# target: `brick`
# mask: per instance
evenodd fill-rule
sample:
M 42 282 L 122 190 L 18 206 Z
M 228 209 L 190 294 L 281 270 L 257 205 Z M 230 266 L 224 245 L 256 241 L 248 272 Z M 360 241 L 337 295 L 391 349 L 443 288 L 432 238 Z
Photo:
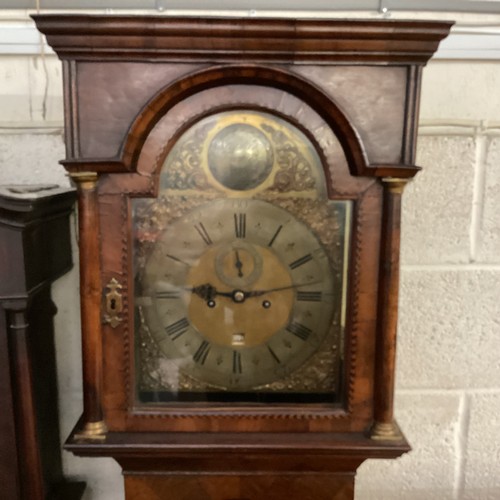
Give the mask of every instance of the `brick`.
M 465 465 L 465 486 L 463 500 L 498 500 L 500 495 L 500 391 L 493 393 L 474 394 L 471 398 L 470 415 Z
M 399 388 L 498 388 L 500 377 L 500 340 L 498 319 L 500 315 L 500 271 L 485 270 L 431 271 L 403 271 L 400 301 L 400 315 L 397 371 Z
M 495 137 L 488 140 L 485 167 L 485 179 L 483 209 L 479 235 L 477 260 L 482 262 L 491 263 L 500 263 L 500 138 Z
M 0 56 L 0 124 L 15 124 L 21 122 L 25 123 L 31 120 L 31 115 L 29 95 L 30 91 L 29 86 L 29 67 L 28 58 L 24 57 L 18 57 Z
M 446 123 L 452 120 L 462 120 L 476 121 L 487 120 L 498 121 L 500 105 L 500 94 L 498 90 L 498 83 L 500 79 L 500 65 L 495 61 L 452 61 L 431 61 L 423 71 L 422 94 L 420 116 L 422 120 L 430 120 L 441 123 Z
M 62 127 L 64 118 L 62 78 L 62 66 L 60 61 L 54 56 L 47 56 L 43 59 L 37 56 L 29 58 L 29 77 L 32 120 L 36 123 L 43 122 L 56 123 Z
M 402 234 L 402 262 L 408 264 L 463 263 L 469 261 L 470 249 L 470 229 L 472 210 L 475 152 L 475 140 L 469 137 L 423 136 L 419 138 L 417 164 L 424 168 L 406 188 L 403 199 Z
M 69 181 L 64 169 L 58 162 L 65 157 L 65 152 L 62 134 L 0 134 L 0 184 L 15 184 L 28 183 L 33 184 L 54 183 L 63 186 L 69 186 Z
M 368 460 L 358 470 L 356 485 L 356 500 L 452 500 L 455 477 L 455 437 L 459 430 L 460 395 L 443 392 L 439 394 L 396 394 L 396 413 L 398 422 L 413 448 L 411 452 L 395 460 Z

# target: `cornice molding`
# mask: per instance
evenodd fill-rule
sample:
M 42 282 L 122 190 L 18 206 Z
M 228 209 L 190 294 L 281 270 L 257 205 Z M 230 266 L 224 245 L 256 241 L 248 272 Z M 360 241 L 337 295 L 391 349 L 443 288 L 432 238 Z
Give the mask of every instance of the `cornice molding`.
M 476 25 L 458 24 L 452 28 L 450 36 L 441 42 L 438 50 L 432 60 L 496 61 L 500 59 L 500 24 Z M 8 19 L 0 19 L 0 55 L 21 55 L 36 56 L 42 53 L 54 55 L 53 50 L 46 44 L 45 39 L 37 30 L 32 20 Z
M 329 64 L 333 63 L 366 64 L 425 64 L 437 49 L 440 41 L 447 36 L 453 23 L 438 21 L 350 20 L 247 18 L 213 18 L 145 16 L 108 16 L 46 14 L 32 16 L 41 32 L 47 37 L 47 41 L 61 59 L 72 60 L 142 60 L 147 59 L 175 61 L 185 61 L 238 62 L 244 54 L 245 59 L 257 63 L 267 62 L 294 64 Z

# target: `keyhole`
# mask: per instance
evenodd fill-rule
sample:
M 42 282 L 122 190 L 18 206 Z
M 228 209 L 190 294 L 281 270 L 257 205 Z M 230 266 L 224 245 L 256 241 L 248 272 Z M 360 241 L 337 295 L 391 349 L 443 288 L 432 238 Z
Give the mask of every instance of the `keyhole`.
M 116 299 L 112 298 L 110 301 L 110 308 L 111 310 L 115 310 L 116 308 Z

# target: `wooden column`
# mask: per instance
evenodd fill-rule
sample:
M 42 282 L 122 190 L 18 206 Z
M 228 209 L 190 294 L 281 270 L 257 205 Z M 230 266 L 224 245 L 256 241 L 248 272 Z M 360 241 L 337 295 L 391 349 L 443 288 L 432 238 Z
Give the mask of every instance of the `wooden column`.
M 378 314 L 379 318 L 378 325 L 375 366 L 374 423 L 371 432 L 372 439 L 383 440 L 397 440 L 404 439 L 394 419 L 394 397 L 395 375 L 396 344 L 398 313 L 399 276 L 400 262 L 400 230 L 402 194 L 408 179 L 392 178 L 382 178 L 384 189 L 383 214 L 381 242 L 379 292 Z
M 94 172 L 71 173 L 71 178 L 76 183 L 78 191 L 78 204 L 80 267 L 81 324 L 82 338 L 82 362 L 84 389 L 83 427 L 77 438 L 92 439 L 103 439 L 107 431 L 102 408 L 102 337 L 100 313 L 101 309 L 101 296 L 99 224 L 97 197 L 97 187 L 98 175 Z
M 19 395 L 16 407 L 16 424 L 18 439 L 19 465 L 23 473 L 23 477 L 30 477 L 30 481 L 20 483 L 21 499 L 43 499 L 46 495 L 44 488 L 39 450 L 37 445 L 38 441 L 36 419 L 35 400 L 33 388 L 33 380 L 31 360 L 28 343 L 28 323 L 26 315 L 26 304 L 22 308 L 11 310 L 9 315 L 10 345 L 15 368 L 16 389 Z

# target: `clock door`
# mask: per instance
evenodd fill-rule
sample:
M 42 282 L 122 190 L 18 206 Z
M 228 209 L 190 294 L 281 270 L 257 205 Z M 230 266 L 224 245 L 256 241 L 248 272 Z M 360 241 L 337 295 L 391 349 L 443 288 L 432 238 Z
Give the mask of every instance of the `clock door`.
M 135 366 L 136 402 L 168 411 L 168 402 L 269 403 L 327 403 L 341 407 L 348 267 L 346 258 L 349 250 L 352 201 L 328 199 L 323 164 L 316 145 L 296 126 L 269 112 L 240 109 L 210 114 L 192 124 L 177 140 L 167 155 L 158 178 L 159 188 L 156 198 L 135 198 L 132 202 L 134 237 Z
M 270 85 L 226 85 L 196 93 L 161 117 L 151 131 L 138 160 L 138 174 L 105 176 L 100 185 L 103 248 L 111 247 L 121 229 L 121 240 L 127 239 L 119 255 L 103 253 L 103 278 L 105 283 L 120 282 L 126 308 L 116 321 L 105 323 L 105 359 L 123 359 L 125 376 L 119 392 L 111 385 L 105 410 L 111 430 L 138 430 L 146 427 L 158 430 L 208 427 L 244 430 L 251 421 L 250 429 L 278 430 L 281 418 L 286 418 L 288 427 L 301 431 L 312 417 L 321 423 L 317 430 L 366 429 L 370 424 L 370 394 L 361 384 L 371 361 L 358 356 L 359 351 L 374 349 L 377 275 L 366 277 L 361 291 L 360 263 L 377 268 L 377 253 L 362 246 L 363 239 L 379 237 L 373 231 L 380 223 L 380 215 L 368 209 L 380 203 L 382 190 L 376 181 L 353 177 L 347 157 L 352 154 L 344 140 L 308 102 Z M 356 308 L 360 294 L 370 290 L 364 312 Z M 346 119 L 331 118 L 349 134 Z M 117 367 L 113 362 L 105 374 L 110 380 Z M 353 418 L 353 404 L 365 408 Z M 122 276 L 127 276 L 126 287 L 116 265 L 122 264 Z M 127 351 L 119 340 L 126 337 Z

